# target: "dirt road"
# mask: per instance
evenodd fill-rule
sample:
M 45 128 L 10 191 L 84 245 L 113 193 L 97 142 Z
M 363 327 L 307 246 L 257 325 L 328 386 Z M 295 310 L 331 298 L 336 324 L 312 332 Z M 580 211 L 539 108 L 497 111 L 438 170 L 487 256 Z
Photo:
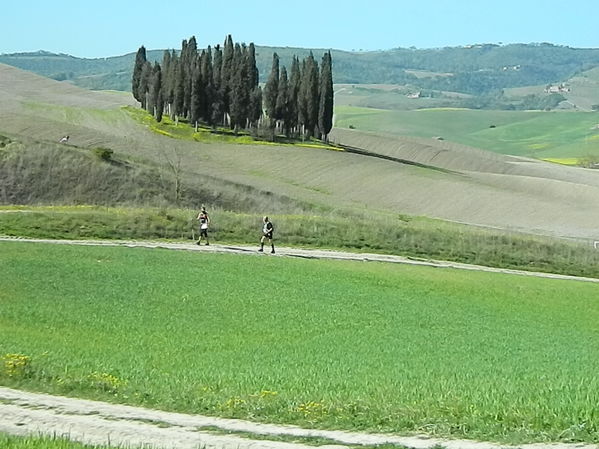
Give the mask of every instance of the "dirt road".
M 392 263 L 427 266 L 438 268 L 448 268 L 477 271 L 513 274 L 518 275 L 599 283 L 599 279 L 529 271 L 497 268 L 453 262 L 442 261 L 381 254 L 365 253 L 357 253 L 338 251 L 314 249 L 304 249 L 277 247 L 277 252 L 274 256 L 283 257 L 293 257 L 311 259 L 329 259 Z M 0 236 L 0 241 L 5 241 L 29 243 L 43 243 L 90 246 L 112 246 L 158 248 L 188 251 L 199 251 L 215 253 L 230 253 L 274 257 L 270 254 L 257 253 L 257 246 L 253 247 L 237 245 L 221 245 L 213 244 L 209 246 L 198 246 L 189 242 L 185 243 L 146 241 L 100 240 L 62 240 L 4 237 Z
M 246 421 L 175 413 L 93 401 L 26 392 L 0 387 L 0 432 L 21 435 L 37 434 L 63 436 L 75 441 L 93 444 L 164 449 L 197 449 L 201 448 L 236 449 L 312 449 L 319 443 L 319 448 L 331 449 L 352 446 L 371 446 L 383 444 L 395 444 L 416 449 L 426 449 L 441 445 L 448 449 L 498 449 L 508 447 L 497 444 L 464 440 L 448 440 L 428 438 L 424 436 L 399 436 L 351 432 L 304 429 L 297 427 L 254 423 Z M 557 444 L 533 444 L 517 446 L 523 449 L 599 449 L 596 445 Z M 304 439 L 302 443 L 274 441 L 283 437 L 289 441 Z M 320 438 L 318 442 L 314 440 L 309 446 L 310 438 Z

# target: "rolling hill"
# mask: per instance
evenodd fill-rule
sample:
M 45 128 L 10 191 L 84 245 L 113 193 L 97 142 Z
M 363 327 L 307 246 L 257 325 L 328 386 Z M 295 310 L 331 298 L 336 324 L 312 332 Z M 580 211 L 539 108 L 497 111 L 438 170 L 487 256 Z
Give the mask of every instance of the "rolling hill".
M 486 94 L 508 88 L 542 85 L 564 81 L 587 70 L 599 66 L 599 49 L 579 49 L 543 43 L 545 44 L 519 44 L 503 45 L 487 44 L 431 49 L 412 49 L 398 48 L 384 51 L 352 52 L 332 50 L 334 66 L 334 82 L 338 84 L 384 84 L 407 85 L 414 89 L 426 89 L 441 92 L 457 92 L 473 95 Z M 92 89 L 129 91 L 133 64 L 135 56 L 133 52 L 126 55 L 104 58 L 88 59 L 41 51 L 33 53 L 0 54 L 0 62 L 62 81 L 67 80 L 80 86 Z M 326 49 L 314 49 L 256 46 L 257 65 L 262 83 L 266 80 L 270 71 L 274 51 L 280 56 L 282 65 L 290 66 L 292 56 L 296 55 L 301 59 L 311 51 L 319 59 Z M 152 50 L 147 52 L 148 60 L 161 60 L 164 50 Z
M 93 148 L 104 147 L 112 150 L 123 171 L 142 166 L 164 181 L 169 172 L 169 160 L 179 166 L 181 180 L 191 194 L 187 205 L 198 204 L 197 195 L 206 195 L 213 204 L 289 212 L 314 213 L 318 210 L 360 210 L 375 214 L 401 214 L 421 215 L 482 226 L 556 236 L 589 239 L 597 239 L 596 223 L 599 219 L 599 175 L 596 171 L 564 167 L 528 159 L 497 154 L 438 140 L 374 135 L 356 131 L 334 130 L 333 137 L 337 142 L 361 149 L 362 153 L 285 145 L 238 145 L 182 141 L 154 133 L 131 117 L 121 106 L 133 104 L 130 96 L 118 93 L 92 92 L 71 85 L 51 80 L 5 65 L 0 65 L 0 102 L 5 106 L 0 111 L 0 134 L 21 145 L 0 152 L 4 166 L 28 148 L 53 148 L 52 157 L 46 160 L 58 166 L 61 151 L 88 154 Z M 56 142 L 64 134 L 71 135 L 70 146 L 58 146 Z M 66 200 L 58 195 L 52 200 L 58 204 Z M 40 202 L 39 198 L 31 197 L 29 203 Z M 61 170 L 56 170 L 53 177 L 61 177 Z

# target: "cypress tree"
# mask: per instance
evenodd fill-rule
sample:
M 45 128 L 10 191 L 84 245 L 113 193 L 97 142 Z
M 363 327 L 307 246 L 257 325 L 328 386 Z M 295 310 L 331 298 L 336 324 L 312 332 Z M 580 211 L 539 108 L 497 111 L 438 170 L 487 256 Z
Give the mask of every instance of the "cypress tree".
M 152 110 L 149 107 L 149 93 L 151 81 L 152 73 L 152 66 L 150 62 L 146 61 L 143 66 L 141 72 L 140 81 L 138 90 L 138 94 L 141 99 L 141 106 L 149 112 Z
M 212 109 L 211 113 L 212 115 L 211 120 L 212 124 L 220 123 L 224 115 L 223 94 L 221 80 L 221 76 L 223 57 L 222 50 L 218 44 L 214 50 L 213 65 L 212 63 L 213 73 L 213 86 L 214 84 L 212 95 L 213 95 L 211 109 Z
M 231 126 L 236 131 L 240 128 L 245 128 L 249 114 L 250 92 L 248 88 L 249 84 L 248 78 L 249 78 L 247 63 L 247 53 L 245 47 L 244 49 L 236 43 L 234 51 L 233 75 L 231 79 L 231 102 L 230 106 Z
M 187 116 L 189 105 L 189 100 L 191 93 L 187 81 L 189 77 L 188 70 L 189 60 L 188 53 L 188 42 L 186 38 L 182 42 L 179 63 L 179 68 L 180 86 L 176 86 L 181 90 L 181 95 L 178 99 L 180 102 L 178 109 L 178 115 L 185 117 Z
M 164 106 L 162 90 L 162 73 L 161 66 L 156 62 L 153 68 L 151 79 L 151 87 L 150 98 L 151 106 L 150 106 L 152 110 L 150 111 L 158 122 L 161 122 Z
M 299 59 L 294 55 L 292 62 L 289 83 L 289 94 L 288 109 L 289 107 L 288 116 L 288 125 L 290 130 L 295 129 L 298 125 L 299 105 L 298 105 L 301 80 L 301 76 Z
M 189 112 L 190 123 L 197 129 L 198 122 L 200 118 L 201 108 L 200 100 L 202 92 L 202 83 L 200 63 L 196 58 L 191 68 L 191 90 Z
M 259 121 L 262 116 L 263 110 L 262 106 L 263 102 L 262 90 L 260 86 L 258 85 L 251 91 L 250 96 L 249 116 L 250 126 L 257 126 Z
M 300 113 L 304 127 L 304 135 L 309 138 L 313 136 L 316 127 L 318 123 L 319 97 L 319 83 L 318 66 L 313 56 L 312 51 L 305 60 L 303 66 L 299 97 L 300 97 Z
M 185 83 L 183 65 L 180 58 L 174 61 L 174 92 L 173 109 L 172 114 L 174 119 L 178 121 L 178 117 L 184 115 L 184 100 L 185 92 L 184 87 Z
M 140 87 L 142 75 L 142 71 L 144 66 L 147 61 L 146 56 L 146 48 L 142 45 L 138 50 L 136 54 L 132 78 L 132 93 L 134 97 L 138 102 L 142 103 L 143 108 L 145 92 L 140 92 Z
M 328 134 L 332 128 L 333 110 L 333 96 L 332 61 L 330 51 L 323 55 L 322 61 L 320 78 L 319 99 L 318 126 L 321 135 L 321 139 L 328 141 Z
M 202 52 L 201 63 L 201 74 L 203 82 L 203 89 L 200 101 L 200 117 L 209 124 L 212 124 L 212 114 L 211 109 L 214 98 L 213 74 L 212 51 L 210 46 L 208 46 L 207 50 Z
M 279 58 L 276 52 L 273 55 L 272 68 L 268 79 L 265 85 L 264 96 L 266 111 L 270 119 L 270 126 L 274 128 L 274 122 L 276 119 L 276 107 L 278 92 L 278 85 L 280 76 L 279 69 Z
M 228 35 L 224 42 L 223 55 L 221 70 L 221 98 L 223 109 L 223 124 L 226 124 L 226 114 L 230 113 L 231 89 L 231 79 L 233 74 L 234 54 L 234 44 L 231 35 Z
M 174 120 L 174 115 L 175 91 L 177 71 L 178 61 L 178 57 L 175 51 L 172 49 L 171 55 L 169 59 L 168 69 L 163 69 L 163 90 L 164 100 L 167 106 L 169 117 Z
M 283 121 L 283 126 L 286 136 L 289 137 L 289 132 L 290 128 L 289 121 L 289 109 L 288 105 L 289 101 L 289 83 L 286 69 L 283 65 L 281 69 L 280 77 L 278 85 L 278 93 L 276 101 L 275 114 L 275 119 Z
M 192 36 L 185 47 L 185 57 L 182 49 L 182 61 L 184 69 L 184 97 L 183 112 L 186 117 L 190 117 L 192 86 L 192 77 L 193 67 L 197 58 L 197 45 L 195 36 Z
M 304 59 L 301 64 L 300 77 L 300 87 L 298 93 L 298 99 L 297 103 L 298 107 L 298 126 L 302 128 L 302 137 L 305 137 L 305 129 L 307 121 L 308 111 L 308 99 L 305 93 L 307 81 L 305 79 L 307 76 L 307 67 L 306 59 Z
M 257 68 L 256 63 L 255 48 L 254 43 L 250 43 L 248 49 L 248 53 L 247 64 L 248 70 L 249 88 L 251 92 L 255 87 L 259 85 L 259 72 Z

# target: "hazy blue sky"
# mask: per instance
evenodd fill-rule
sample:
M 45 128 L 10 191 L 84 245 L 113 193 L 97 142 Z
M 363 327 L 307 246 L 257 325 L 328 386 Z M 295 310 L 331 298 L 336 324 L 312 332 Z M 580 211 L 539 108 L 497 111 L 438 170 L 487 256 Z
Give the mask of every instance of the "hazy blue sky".
M 0 53 L 43 50 L 66 53 L 81 57 L 107 57 L 133 52 L 142 44 L 149 49 L 179 48 L 182 39 L 195 35 L 201 47 L 222 43 L 226 34 L 232 34 L 235 42 L 253 42 L 258 45 L 371 50 L 413 46 L 423 48 L 464 45 L 476 43 L 514 43 L 547 42 L 574 47 L 599 47 L 599 0 L 494 0 L 370 0 L 357 2 L 332 0 L 256 1 L 153 0 L 133 1 L 117 0 L 37 0 L 21 1 L 9 0 L 1 6 Z

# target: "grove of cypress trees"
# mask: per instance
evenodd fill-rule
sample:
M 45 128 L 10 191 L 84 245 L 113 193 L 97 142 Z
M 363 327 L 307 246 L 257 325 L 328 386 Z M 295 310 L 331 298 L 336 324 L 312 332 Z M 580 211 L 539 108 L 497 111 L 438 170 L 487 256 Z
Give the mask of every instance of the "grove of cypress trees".
M 142 106 L 160 122 L 165 111 L 176 121 L 181 117 L 187 117 L 196 128 L 200 122 L 214 126 L 217 122 L 227 124 L 237 132 L 241 128 L 253 128 L 259 125 L 265 108 L 269 119 L 269 127 L 273 140 L 276 127 L 280 125 L 287 136 L 297 132 L 302 126 L 302 137 L 311 137 L 316 133 L 326 140 L 332 127 L 333 103 L 332 60 L 330 51 L 323 54 L 321 71 L 312 53 L 301 62 L 293 55 L 290 74 L 284 66 L 280 67 L 279 56 L 274 52 L 270 74 L 263 91 L 259 85 L 259 77 L 256 65 L 256 52 L 254 44 L 234 44 L 232 37 L 228 34 L 222 48 L 218 44 L 213 50 L 209 45 L 206 50 L 198 51 L 195 37 L 182 41 L 181 53 L 165 51 L 162 60 L 162 66 L 157 62 L 153 65 L 147 60 L 145 47 L 141 46 L 137 53 L 132 78 L 132 93 Z

